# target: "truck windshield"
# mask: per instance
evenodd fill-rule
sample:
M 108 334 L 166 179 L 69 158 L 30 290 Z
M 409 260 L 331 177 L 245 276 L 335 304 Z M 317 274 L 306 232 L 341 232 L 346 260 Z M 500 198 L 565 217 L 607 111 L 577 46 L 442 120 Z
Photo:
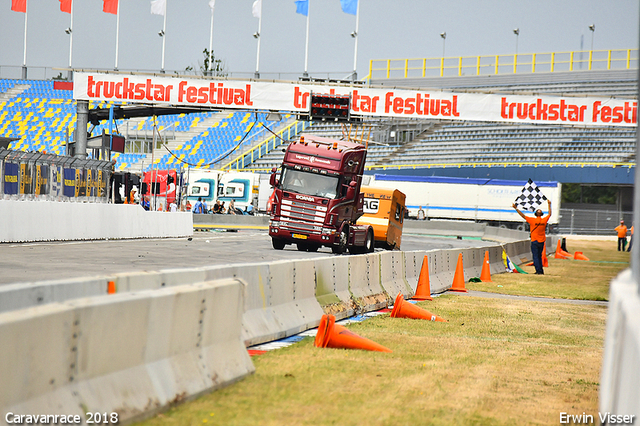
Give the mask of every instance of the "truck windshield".
M 337 194 L 338 180 L 338 176 L 329 176 L 306 172 L 285 168 L 283 172 L 281 186 L 282 190 L 294 192 L 302 194 L 334 199 Z

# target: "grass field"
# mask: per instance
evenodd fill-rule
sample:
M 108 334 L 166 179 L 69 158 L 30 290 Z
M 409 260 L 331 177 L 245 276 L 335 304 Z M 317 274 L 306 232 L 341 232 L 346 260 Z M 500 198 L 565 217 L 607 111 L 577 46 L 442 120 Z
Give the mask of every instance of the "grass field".
M 594 300 L 608 300 L 609 283 L 620 271 L 628 266 L 630 253 L 617 251 L 616 241 L 591 241 L 567 240 L 567 247 L 572 254 L 576 251 L 582 251 L 591 262 L 575 260 L 556 259 L 552 256 L 548 257 L 550 267 L 545 269 L 545 276 L 532 275 L 535 271 L 534 266 L 521 266 L 530 275 L 510 274 L 500 274 L 492 276 L 493 283 L 468 283 L 466 288 L 474 290 L 507 294 L 571 299 Z
M 142 424 L 149 425 L 418 425 L 468 425 L 558 424 L 560 412 L 597 415 L 599 378 L 607 307 L 602 306 L 481 298 L 446 294 L 418 305 L 447 319 L 446 323 L 391 318 L 385 315 L 347 326 L 350 330 L 392 349 L 393 354 L 315 348 L 310 338 L 287 348 L 272 351 L 254 358 L 256 373 L 241 382 L 170 410 Z M 568 249 L 583 251 L 593 262 L 551 260 L 545 276 L 514 274 L 493 275 L 493 284 L 474 284 L 467 287 L 508 293 L 581 299 L 606 299 L 610 278 L 627 266 L 628 254 L 615 252 L 614 242 L 568 241 Z

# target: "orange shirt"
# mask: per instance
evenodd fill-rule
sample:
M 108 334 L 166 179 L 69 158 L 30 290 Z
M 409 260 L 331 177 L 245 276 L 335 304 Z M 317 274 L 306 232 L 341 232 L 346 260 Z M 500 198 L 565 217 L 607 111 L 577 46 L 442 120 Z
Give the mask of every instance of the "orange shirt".
M 617 231 L 618 237 L 619 238 L 625 238 L 627 233 L 627 227 L 624 225 L 620 225 L 613 230 Z
M 524 217 L 530 226 L 531 240 L 539 242 L 546 242 L 546 226 L 549 219 L 550 215 L 542 217 Z

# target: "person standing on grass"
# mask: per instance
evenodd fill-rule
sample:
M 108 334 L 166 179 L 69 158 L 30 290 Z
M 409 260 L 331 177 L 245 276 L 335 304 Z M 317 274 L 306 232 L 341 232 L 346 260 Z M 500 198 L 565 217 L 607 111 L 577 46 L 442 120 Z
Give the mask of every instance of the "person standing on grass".
M 534 217 L 527 217 L 518 209 L 515 203 L 512 206 L 521 217 L 526 220 L 530 227 L 531 243 L 531 249 L 535 270 L 535 274 L 541 275 L 544 274 L 542 259 L 542 253 L 546 239 L 546 226 L 551 214 L 551 201 L 547 199 L 548 203 L 548 214 L 543 217 L 543 213 L 541 209 L 537 209 L 534 214 Z
M 621 220 L 619 226 L 618 226 L 614 229 L 617 233 L 618 237 L 618 251 L 624 251 L 626 250 L 626 246 L 627 240 L 626 241 L 627 228 L 624 223 L 624 220 Z

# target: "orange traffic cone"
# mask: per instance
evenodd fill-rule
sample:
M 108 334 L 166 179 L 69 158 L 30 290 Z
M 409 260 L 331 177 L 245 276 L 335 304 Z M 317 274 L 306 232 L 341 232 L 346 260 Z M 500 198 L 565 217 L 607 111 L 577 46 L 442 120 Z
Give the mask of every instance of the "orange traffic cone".
M 323 315 L 314 342 L 314 346 L 326 348 L 327 347 L 334 348 L 355 349 L 384 352 L 392 352 L 391 350 L 377 343 L 351 332 L 344 327 L 335 323 L 335 316 L 331 315 Z
M 469 292 L 465 287 L 464 273 L 463 266 L 463 258 L 461 252 L 458 257 L 457 265 L 451 289 L 449 290 L 453 291 L 464 292 Z
M 109 294 L 113 294 L 116 293 L 116 286 L 114 281 L 108 281 L 107 289 L 107 293 Z
M 545 242 L 543 247 L 542 258 L 542 263 L 543 267 L 549 267 L 549 264 L 546 252 L 546 242 Z
M 426 310 L 405 301 L 403 296 L 400 292 L 395 300 L 393 309 L 391 313 L 391 317 L 396 318 L 402 318 L 421 319 L 442 322 L 446 322 L 444 319 Z
M 555 257 L 557 259 L 567 259 L 568 257 L 567 255 L 563 254 L 563 250 L 561 248 L 561 242 L 559 239 L 558 241 L 557 247 L 554 258 Z
M 425 254 L 423 261 L 415 294 L 411 299 L 418 300 L 433 300 L 430 294 L 430 285 L 428 263 L 428 258 Z
M 485 255 L 484 257 L 483 264 L 481 272 L 480 279 L 483 282 L 492 282 L 491 277 L 490 268 L 489 255 L 488 251 L 485 251 Z
M 576 260 L 580 260 L 589 261 L 590 259 L 583 255 L 583 252 L 576 251 L 574 255 L 574 259 Z

